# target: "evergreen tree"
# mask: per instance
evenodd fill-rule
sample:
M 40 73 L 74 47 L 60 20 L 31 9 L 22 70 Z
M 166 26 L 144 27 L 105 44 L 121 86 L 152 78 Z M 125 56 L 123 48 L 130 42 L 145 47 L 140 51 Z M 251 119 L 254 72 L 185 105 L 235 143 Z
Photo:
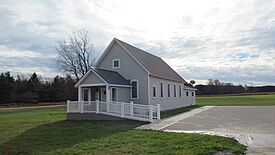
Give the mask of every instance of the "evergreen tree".
M 13 102 L 14 90 L 14 88 L 15 82 L 13 77 L 11 77 L 10 72 L 5 72 L 7 73 L 1 73 L 0 78 L 0 102 L 2 103 L 9 102 Z

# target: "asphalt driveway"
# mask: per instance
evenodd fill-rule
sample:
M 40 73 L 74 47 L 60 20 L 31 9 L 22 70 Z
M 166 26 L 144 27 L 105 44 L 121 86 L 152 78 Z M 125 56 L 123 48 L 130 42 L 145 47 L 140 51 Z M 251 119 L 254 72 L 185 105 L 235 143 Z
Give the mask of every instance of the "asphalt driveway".
M 218 135 L 230 137 L 237 139 L 239 142 L 244 144 L 248 146 L 248 154 L 275 154 L 275 106 L 216 106 L 214 107 L 206 107 L 200 108 L 190 112 L 182 114 L 145 126 L 141 127 L 142 128 L 158 129 L 170 132 L 183 132 L 198 133 Z

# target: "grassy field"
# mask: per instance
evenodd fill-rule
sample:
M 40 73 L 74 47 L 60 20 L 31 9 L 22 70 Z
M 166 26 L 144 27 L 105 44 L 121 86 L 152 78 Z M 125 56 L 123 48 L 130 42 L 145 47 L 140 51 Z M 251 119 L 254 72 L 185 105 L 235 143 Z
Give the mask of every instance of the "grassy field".
M 240 144 L 235 140 L 228 138 L 213 136 L 196 134 L 168 133 L 159 131 L 145 130 L 138 130 L 134 128 L 143 124 L 142 122 L 132 121 L 65 121 L 65 108 L 41 108 L 39 109 L 26 109 L 0 110 L 0 154 L 212 154 L 219 151 L 242 153 L 245 151 L 246 147 Z
M 205 96 L 201 97 L 197 97 L 197 101 L 196 99 L 197 105 L 206 105 L 225 106 L 268 106 L 275 105 L 275 94 L 271 94 L 269 95 L 255 95 L 237 96 L 213 96 L 207 97 Z

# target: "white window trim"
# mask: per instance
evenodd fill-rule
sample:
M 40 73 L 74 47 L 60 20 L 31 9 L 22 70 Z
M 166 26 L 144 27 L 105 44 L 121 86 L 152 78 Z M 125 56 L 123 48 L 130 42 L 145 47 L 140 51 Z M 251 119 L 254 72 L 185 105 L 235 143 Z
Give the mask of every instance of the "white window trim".
M 132 88 L 131 86 L 131 91 L 130 96 L 131 94 L 131 99 L 139 99 L 139 83 L 137 79 L 134 79 L 129 82 L 132 84 L 132 82 L 137 82 L 137 97 L 136 98 L 132 98 Z
M 177 96 L 177 87 L 176 83 L 174 83 L 173 90 L 173 97 L 176 98 Z
M 113 95 L 112 92 L 113 94 L 113 89 L 116 89 L 116 93 L 115 96 L 116 94 L 116 99 L 117 101 L 115 102 L 118 102 L 118 89 L 116 87 L 112 87 L 111 90 L 111 101 L 113 101 L 113 97 L 112 99 Z
M 160 97 L 163 98 L 164 98 L 164 85 L 163 81 L 160 81 Z M 162 92 L 162 97 L 161 94 L 161 90 Z M 162 87 L 161 89 L 161 85 L 162 83 Z
M 182 98 L 182 85 L 180 85 L 178 86 L 179 90 L 179 96 L 178 94 L 179 98 Z
M 168 99 L 171 98 L 171 83 L 168 82 L 167 85 L 167 95 Z M 168 90 L 169 88 L 169 92 Z M 169 93 L 169 97 L 168 95 Z M 168 87 L 168 85 L 169 85 L 169 86 Z
M 112 67 L 113 69 L 117 69 L 120 68 L 120 59 L 113 59 L 112 62 Z M 118 61 L 118 67 L 115 67 L 114 64 L 115 61 Z
M 184 98 L 185 94 L 184 84 L 182 87 L 182 98 Z
M 153 99 L 156 99 L 157 97 L 157 86 L 155 85 L 153 85 L 153 92 L 152 90 L 153 94 L 152 92 Z M 156 96 L 154 98 L 154 89 L 155 87 L 155 92 Z

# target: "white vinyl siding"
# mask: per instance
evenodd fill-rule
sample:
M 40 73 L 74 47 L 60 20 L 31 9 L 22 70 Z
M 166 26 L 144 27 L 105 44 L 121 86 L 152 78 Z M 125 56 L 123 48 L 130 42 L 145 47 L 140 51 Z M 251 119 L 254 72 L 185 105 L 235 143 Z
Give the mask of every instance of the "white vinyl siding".
M 182 95 L 181 84 L 180 86 L 179 84 L 179 96 L 181 99 Z
M 176 97 L 176 85 L 174 85 L 174 97 Z
M 182 84 L 184 83 L 168 80 L 155 77 L 150 77 L 150 95 L 151 93 L 150 100 L 151 98 L 150 104 L 153 105 L 161 104 L 162 110 L 167 110 L 172 109 L 189 106 L 191 105 L 195 105 L 195 95 L 196 97 L 195 91 L 191 90 L 189 90 L 188 86 L 187 88 Z M 161 92 L 160 91 L 161 84 L 159 83 L 163 83 L 163 98 L 160 97 Z M 156 86 L 156 92 L 157 98 L 153 98 L 153 94 L 154 94 L 153 90 L 153 86 Z M 187 90 L 189 92 L 188 97 L 185 97 L 186 93 Z M 190 96 L 193 95 L 190 93 L 194 92 L 194 96 Z M 174 97 L 174 92 L 175 92 L 175 96 L 177 97 Z

